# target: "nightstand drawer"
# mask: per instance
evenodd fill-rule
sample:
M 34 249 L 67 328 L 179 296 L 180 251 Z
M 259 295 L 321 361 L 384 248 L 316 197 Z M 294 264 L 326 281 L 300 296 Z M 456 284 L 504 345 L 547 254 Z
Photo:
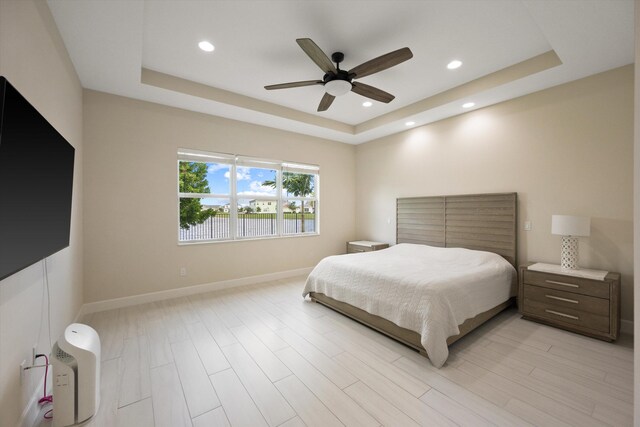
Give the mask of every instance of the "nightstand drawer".
M 532 316 L 551 321 L 555 323 L 562 323 L 572 325 L 586 329 L 605 333 L 609 333 L 610 327 L 610 320 L 609 316 L 598 315 L 579 310 L 569 308 L 553 304 L 545 303 L 529 299 L 525 297 L 524 301 L 523 314 L 526 316 Z
M 576 277 L 561 275 L 557 275 L 541 272 L 532 271 L 528 270 L 524 270 L 524 274 L 523 283 L 541 286 L 547 288 L 559 290 L 602 298 L 610 298 L 610 291 L 608 282 L 592 280 Z
M 524 284 L 524 296 L 525 300 L 531 300 L 547 304 L 551 304 L 557 307 L 579 310 L 589 313 L 604 316 L 609 316 L 609 300 L 569 292 L 559 291 L 554 289 Z
M 369 246 L 365 246 L 355 245 L 349 243 L 348 245 L 347 243 L 347 253 L 348 253 L 369 252 L 374 250 L 373 247 Z

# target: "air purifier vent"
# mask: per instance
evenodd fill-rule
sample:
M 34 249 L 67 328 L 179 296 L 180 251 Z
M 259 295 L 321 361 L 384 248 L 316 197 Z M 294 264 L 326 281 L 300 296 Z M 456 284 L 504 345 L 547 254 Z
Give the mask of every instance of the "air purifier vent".
M 56 351 L 55 358 L 64 363 L 72 363 L 74 360 L 73 356 L 65 352 L 59 348 L 56 348 Z

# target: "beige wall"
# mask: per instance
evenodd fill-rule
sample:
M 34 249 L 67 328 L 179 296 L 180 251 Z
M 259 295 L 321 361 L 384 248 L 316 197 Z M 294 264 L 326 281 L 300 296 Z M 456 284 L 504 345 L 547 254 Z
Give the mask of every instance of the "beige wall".
M 70 246 L 48 258 L 49 281 L 51 294 L 51 333 L 54 342 L 66 325 L 72 322 L 82 303 L 82 134 L 82 89 L 46 4 L 29 0 L 0 0 L 0 74 L 6 77 L 76 149 L 73 208 Z M 40 370 L 29 371 L 21 385 L 18 367 L 23 359 L 31 360 L 31 348 L 38 340 L 40 314 L 44 316 L 37 351 L 49 354 L 46 308 L 42 310 L 43 281 L 42 264 L 38 263 L 0 282 L 0 426 L 14 426 L 37 388 L 41 388 L 44 371 Z
M 592 217 L 592 236 L 580 240 L 581 266 L 622 272 L 622 318 L 632 320 L 633 313 L 633 66 L 627 66 L 411 130 L 358 146 L 356 176 L 357 238 L 395 242 L 395 201 L 396 197 L 518 191 L 519 203 L 519 262 L 536 261 L 560 263 L 560 237 L 550 235 L 551 214 L 583 215 Z M 532 231 L 523 231 L 524 220 L 532 221 Z
M 84 102 L 85 167 L 88 172 L 85 179 L 85 303 L 238 278 L 310 267 L 327 255 L 344 252 L 345 241 L 355 236 L 355 174 L 355 147 L 344 144 L 162 106 L 92 91 L 85 91 Z M 178 246 L 176 154 L 178 147 L 248 155 L 267 158 L 319 164 L 321 169 L 320 201 L 321 205 L 321 235 L 317 236 Z M 188 276 L 179 277 L 180 266 L 187 266 Z

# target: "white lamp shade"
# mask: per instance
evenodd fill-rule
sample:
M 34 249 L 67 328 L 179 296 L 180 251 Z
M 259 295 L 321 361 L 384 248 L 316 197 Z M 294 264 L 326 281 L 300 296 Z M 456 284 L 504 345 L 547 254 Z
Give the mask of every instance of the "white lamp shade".
M 335 79 L 337 80 L 332 80 L 324 84 L 325 91 L 331 95 L 336 96 L 340 96 L 345 94 L 352 90 L 352 84 L 345 80 Z
M 588 217 L 573 216 L 567 215 L 552 215 L 552 234 L 566 236 L 581 236 L 586 237 L 590 236 L 590 218 Z

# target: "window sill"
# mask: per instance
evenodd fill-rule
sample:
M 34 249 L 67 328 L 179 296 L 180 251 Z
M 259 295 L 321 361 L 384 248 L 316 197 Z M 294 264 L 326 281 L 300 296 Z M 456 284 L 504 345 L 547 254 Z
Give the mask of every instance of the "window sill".
M 178 246 L 189 246 L 193 245 L 214 244 L 235 243 L 240 242 L 255 241 L 272 240 L 293 238 L 316 237 L 320 235 L 320 233 L 306 233 L 304 234 L 286 235 L 243 238 L 234 239 L 214 240 L 183 241 L 178 241 Z

